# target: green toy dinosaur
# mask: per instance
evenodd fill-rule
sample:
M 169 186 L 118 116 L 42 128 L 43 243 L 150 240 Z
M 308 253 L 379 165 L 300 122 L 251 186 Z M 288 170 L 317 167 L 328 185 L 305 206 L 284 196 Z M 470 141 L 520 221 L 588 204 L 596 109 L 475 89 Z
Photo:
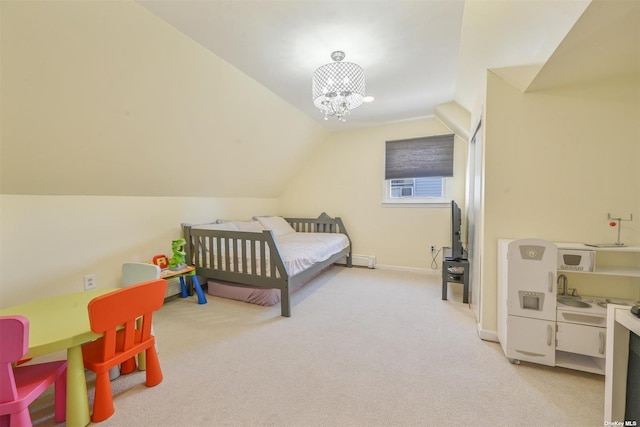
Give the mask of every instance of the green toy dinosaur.
M 185 249 L 186 243 L 186 239 L 180 238 L 182 239 L 172 240 L 172 247 L 173 255 L 169 261 L 169 269 L 174 270 L 181 270 L 187 266 L 185 261 L 186 253 Z

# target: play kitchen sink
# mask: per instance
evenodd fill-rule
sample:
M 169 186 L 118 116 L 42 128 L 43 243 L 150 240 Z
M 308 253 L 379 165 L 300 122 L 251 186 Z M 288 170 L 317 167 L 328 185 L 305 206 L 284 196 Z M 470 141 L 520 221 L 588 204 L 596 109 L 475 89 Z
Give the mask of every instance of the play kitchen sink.
M 588 302 L 584 301 L 578 297 L 564 296 L 563 297 L 559 297 L 557 298 L 558 304 L 563 305 L 580 308 L 590 308 L 592 305 Z
M 563 311 L 561 310 L 595 314 L 606 315 L 606 310 L 607 304 L 612 304 L 630 306 L 638 303 L 636 302 L 628 300 L 605 298 L 604 297 L 580 296 L 576 297 L 572 296 L 559 295 L 557 298 L 557 310 Z

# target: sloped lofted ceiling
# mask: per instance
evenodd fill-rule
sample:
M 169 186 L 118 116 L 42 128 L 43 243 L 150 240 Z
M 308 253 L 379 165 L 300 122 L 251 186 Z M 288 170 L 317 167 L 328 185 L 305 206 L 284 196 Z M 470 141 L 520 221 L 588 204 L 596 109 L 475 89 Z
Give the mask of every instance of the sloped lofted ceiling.
M 474 89 L 479 83 L 474 75 L 484 78 L 479 66 L 489 69 L 522 91 L 533 91 L 606 79 L 640 72 L 640 1 L 602 0 L 566 2 L 518 2 L 519 12 L 514 9 L 515 2 L 498 2 L 499 6 L 478 0 L 466 2 L 456 101 L 465 105 L 471 100 Z M 535 31 L 526 31 L 533 21 L 536 27 L 548 31 L 545 36 Z M 508 47 L 505 43 L 507 33 L 520 41 L 512 39 Z M 467 36 L 480 33 L 486 35 L 480 38 Z M 496 46 L 493 50 L 483 50 L 483 46 Z M 526 22 L 522 22 L 523 15 L 531 18 Z M 513 31 L 522 24 L 523 31 Z M 473 62 L 473 56 L 480 58 Z
M 136 0 L 143 6 L 194 40 L 331 130 L 343 130 L 433 115 L 435 105 L 453 100 L 464 2 L 460 0 L 436 1 L 334 1 L 330 0 L 292 1 L 170 1 Z M 312 105 L 311 80 L 314 69 L 332 61 L 330 55 L 335 49 L 346 52 L 345 61 L 357 63 L 364 68 L 367 94 L 375 96 L 375 102 L 365 104 L 354 110 L 345 124 L 333 119 L 325 121 L 322 114 Z
M 640 74 L 640 1 L 625 1 L 599 0 L 591 3 L 579 20 L 527 88 L 527 91 L 541 90 L 556 86 L 563 86 L 608 79 L 631 74 Z
M 496 1 L 476 0 L 419 1 L 389 0 L 364 1 L 332 0 L 283 1 L 269 0 L 256 1 L 135 0 L 141 5 L 186 35 L 258 82 L 330 130 L 337 131 L 432 116 L 436 106 L 454 100 L 469 111 L 474 107 L 488 68 L 535 64 L 527 79 L 536 74 L 588 5 L 590 0 L 561 1 L 555 0 Z M 376 97 L 375 101 L 355 109 L 345 124 L 333 119 L 325 122 L 311 101 L 311 75 L 316 68 L 331 61 L 330 55 L 333 50 L 344 50 L 347 56 L 345 60 L 357 63 L 364 68 L 368 94 Z
M 2 107 L 0 111 L 1 128 L 0 191 L 4 194 L 35 195 L 83 195 L 275 198 L 316 146 L 326 138 L 328 131 L 261 85 L 131 0 L 123 1 L 0 1 Z
M 522 90 L 526 88 L 590 4 L 592 0 L 559 1 L 555 0 L 515 1 L 466 0 L 455 94 L 454 100 L 470 111 L 480 103 L 486 78 L 486 72 L 490 69 L 495 72 L 505 68 L 509 69 L 508 76 L 501 75 L 512 84 Z

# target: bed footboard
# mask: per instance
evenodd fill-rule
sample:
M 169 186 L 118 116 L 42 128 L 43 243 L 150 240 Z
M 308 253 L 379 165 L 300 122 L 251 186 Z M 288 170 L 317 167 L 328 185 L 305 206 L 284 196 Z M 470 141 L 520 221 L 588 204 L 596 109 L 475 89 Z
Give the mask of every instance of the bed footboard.
M 213 279 L 267 288 L 281 289 L 282 316 L 290 317 L 290 303 L 288 297 L 289 274 L 279 252 L 278 245 L 271 230 L 266 230 L 261 233 L 202 229 L 194 228 L 187 224 L 183 228 L 184 237 L 187 242 L 186 249 L 186 260 L 187 264 L 194 266 L 198 275 Z
M 277 287 L 278 283 L 289 278 L 285 265 L 280 257 L 276 242 L 271 231 L 267 229 L 261 233 L 230 231 L 198 229 L 186 226 L 184 230 L 187 243 L 187 263 L 196 267 L 199 274 L 207 277 L 236 282 L 243 277 L 242 283 L 266 287 Z

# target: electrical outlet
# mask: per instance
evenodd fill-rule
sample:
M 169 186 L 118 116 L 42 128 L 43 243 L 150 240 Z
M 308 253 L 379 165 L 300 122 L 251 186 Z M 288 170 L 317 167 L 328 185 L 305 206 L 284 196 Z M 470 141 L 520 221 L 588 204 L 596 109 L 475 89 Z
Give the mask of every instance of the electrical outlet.
M 430 249 L 432 253 L 435 252 L 436 248 L 434 245 L 431 245 Z
M 94 274 L 84 275 L 84 291 L 93 290 L 97 288 L 96 275 Z

